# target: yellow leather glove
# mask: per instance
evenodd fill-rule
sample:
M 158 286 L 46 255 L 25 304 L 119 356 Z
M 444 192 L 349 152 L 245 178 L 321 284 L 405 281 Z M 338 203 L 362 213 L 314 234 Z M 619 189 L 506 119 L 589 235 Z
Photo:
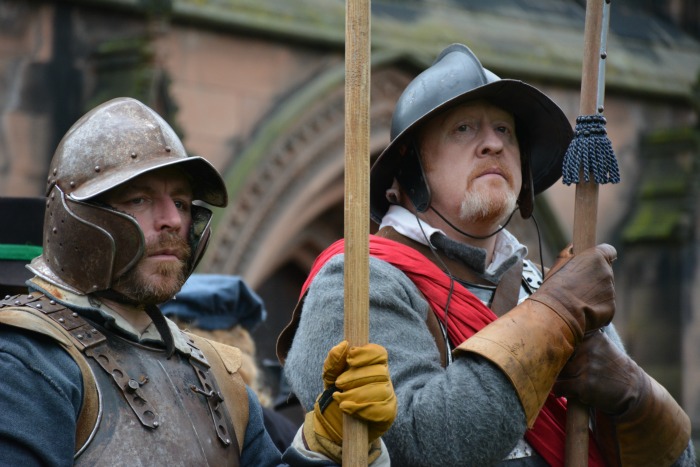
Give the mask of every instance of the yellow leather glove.
M 367 423 L 370 461 L 380 454 L 377 439 L 389 429 L 396 416 L 397 408 L 396 398 L 388 371 L 388 358 L 386 350 L 377 344 L 369 344 L 351 348 L 346 340 L 331 349 L 324 363 L 323 378 L 325 391 L 317 398 L 313 411 L 307 413 L 304 426 L 304 435 L 307 445 L 313 450 L 325 455 L 337 462 L 342 461 L 343 412 Z

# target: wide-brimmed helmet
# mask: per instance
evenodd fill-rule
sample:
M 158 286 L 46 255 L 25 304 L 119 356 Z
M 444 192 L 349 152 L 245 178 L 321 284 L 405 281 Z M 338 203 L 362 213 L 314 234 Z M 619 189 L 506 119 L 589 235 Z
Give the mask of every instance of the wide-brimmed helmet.
M 29 267 L 37 275 L 52 283 L 81 294 L 110 289 L 116 279 L 135 266 L 145 252 L 145 237 L 134 218 L 96 201 L 100 195 L 143 174 L 168 167 L 179 167 L 189 178 L 193 192 L 192 225 L 190 235 L 191 255 L 189 275 L 203 255 L 210 233 L 211 211 L 197 201 L 220 207 L 227 205 L 227 191 L 220 174 L 210 163 L 201 157 L 189 156 L 176 133 L 157 113 L 142 103 L 132 98 L 117 98 L 101 104 L 80 118 L 67 132 L 59 144 L 51 162 L 46 191 L 47 200 L 44 227 L 42 255 L 34 259 Z
M 432 65 L 411 81 L 398 100 L 393 114 L 389 144 L 373 164 L 370 174 L 370 194 L 371 218 L 379 223 L 390 206 L 386 194 L 405 161 L 406 148 L 416 143 L 414 139 L 416 131 L 422 124 L 436 115 L 467 101 L 484 100 L 509 112 L 514 116 L 523 169 L 522 189 L 518 199 L 521 213 L 525 219 L 531 215 L 534 196 L 549 188 L 561 175 L 563 158 L 573 135 L 572 127 L 564 113 L 550 98 L 534 87 L 518 80 L 502 79 L 484 67 L 468 47 L 461 44 L 452 44 L 442 51 Z

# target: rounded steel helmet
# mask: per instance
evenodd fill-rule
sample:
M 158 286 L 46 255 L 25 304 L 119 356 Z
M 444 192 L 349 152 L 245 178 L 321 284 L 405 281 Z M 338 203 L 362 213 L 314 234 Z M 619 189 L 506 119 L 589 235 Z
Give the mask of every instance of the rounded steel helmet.
M 415 153 L 415 131 L 424 122 L 447 109 L 465 102 L 482 99 L 513 114 L 520 148 L 523 171 L 522 189 L 518 200 L 522 216 L 527 219 L 531 214 L 535 195 L 547 189 L 561 176 L 563 158 L 573 135 L 572 127 L 562 110 L 550 99 L 539 90 L 519 80 L 502 79 L 483 67 L 478 58 L 463 44 L 452 44 L 442 51 L 433 64 L 411 81 L 398 100 L 393 115 L 389 144 L 373 164 L 370 174 L 370 195 L 371 217 L 378 224 L 390 206 L 385 194 L 396 177 L 419 211 L 423 211 L 429 207 L 430 200 L 429 189 L 425 182 L 417 155 L 412 159 L 404 156 Z M 410 191 L 424 191 L 419 201 L 412 197 Z M 418 169 L 406 169 L 412 165 Z M 418 187 L 405 184 L 423 185 Z M 401 171 L 417 173 L 406 174 Z
M 117 98 L 101 104 L 80 118 L 67 132 L 59 144 L 51 162 L 46 191 L 47 201 L 44 226 L 42 255 L 34 259 L 29 267 L 35 274 L 53 284 L 67 288 L 75 293 L 84 294 L 110 289 L 116 279 L 132 268 L 143 256 L 145 249 L 144 235 L 134 218 L 100 203 L 96 198 L 113 188 L 148 172 L 167 167 L 179 167 L 191 180 L 194 200 L 220 207 L 227 205 L 227 191 L 220 174 L 210 163 L 201 157 L 189 156 L 176 133 L 157 113 L 142 103 L 132 98 Z M 192 251 L 188 276 L 201 258 L 210 234 L 211 211 L 200 205 L 193 205 L 190 243 Z

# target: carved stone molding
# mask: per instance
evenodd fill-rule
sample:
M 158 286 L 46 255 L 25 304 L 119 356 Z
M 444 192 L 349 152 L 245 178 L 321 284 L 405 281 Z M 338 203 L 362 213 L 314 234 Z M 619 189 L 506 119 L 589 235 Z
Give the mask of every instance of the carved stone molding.
M 287 262 L 313 256 L 332 241 L 342 236 L 342 214 L 339 234 L 335 216 L 327 214 L 330 209 L 342 209 L 343 193 L 344 135 L 344 89 L 341 81 L 336 88 L 322 96 L 293 119 L 295 123 L 268 145 L 270 149 L 250 173 L 218 223 L 208 253 L 202 264 L 202 270 L 243 275 L 252 286 L 259 284 L 277 268 Z M 372 92 L 370 114 L 370 143 L 372 154 L 377 155 L 388 141 L 391 116 L 397 98 L 410 79 L 409 75 L 390 69 L 374 71 L 372 78 Z M 334 225 L 323 226 L 325 217 Z M 317 251 L 304 255 L 306 247 Z

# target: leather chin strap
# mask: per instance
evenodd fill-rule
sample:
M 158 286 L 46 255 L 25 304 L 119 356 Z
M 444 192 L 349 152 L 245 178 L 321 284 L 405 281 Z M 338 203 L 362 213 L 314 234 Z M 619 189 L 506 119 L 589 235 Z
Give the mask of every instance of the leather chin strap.
M 408 144 L 407 152 L 402 158 L 402 164 L 398 169 L 395 176 L 397 180 L 418 212 L 425 212 L 430 207 L 431 201 L 431 194 L 430 189 L 426 180 L 420 158 L 416 141 L 414 139 Z
M 159 308 L 155 305 L 150 304 L 145 307 L 146 314 L 151 318 L 163 340 L 166 348 L 166 356 L 168 359 L 173 355 L 175 350 L 174 339 L 170 330 L 170 328 L 164 316 Z

